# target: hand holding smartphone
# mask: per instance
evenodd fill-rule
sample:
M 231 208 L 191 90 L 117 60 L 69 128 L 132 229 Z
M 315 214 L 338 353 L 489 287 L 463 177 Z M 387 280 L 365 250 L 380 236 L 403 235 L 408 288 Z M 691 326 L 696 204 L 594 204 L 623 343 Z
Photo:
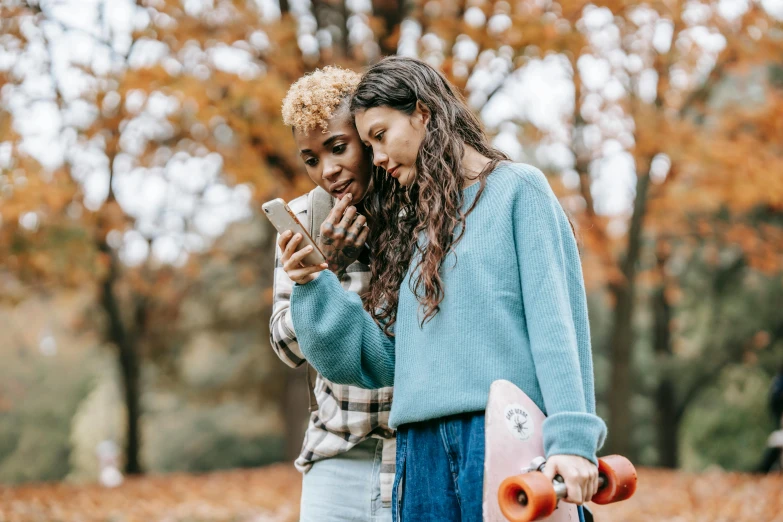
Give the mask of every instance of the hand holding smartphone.
M 280 234 L 278 242 L 282 252 L 280 260 L 285 271 L 291 280 L 298 284 L 303 285 L 315 279 L 319 272 L 329 268 L 323 254 L 308 233 L 306 229 L 282 199 L 277 199 L 267 203 L 262 206 L 265 214 L 270 220 Z
M 261 205 L 265 214 L 281 236 L 287 231 L 291 231 L 293 236 L 300 234 L 302 238 L 295 251 L 300 252 L 310 245 L 313 250 L 302 259 L 302 266 L 311 266 L 320 265 L 326 263 L 325 257 L 302 223 L 298 220 L 296 216 L 282 199 L 278 198 Z
M 342 277 L 348 266 L 357 260 L 369 236 L 369 230 L 366 226 L 366 218 L 358 213 L 356 206 L 349 206 L 353 198 L 349 193 L 336 203 L 325 220 L 320 226 L 321 244 L 317 244 L 307 229 L 285 203 L 282 199 L 276 199 L 262 205 L 263 211 L 280 235 L 279 243 L 282 253 L 281 261 L 286 272 L 293 281 L 299 284 L 305 284 L 315 279 L 317 273 L 327 268 L 331 269 L 338 277 Z

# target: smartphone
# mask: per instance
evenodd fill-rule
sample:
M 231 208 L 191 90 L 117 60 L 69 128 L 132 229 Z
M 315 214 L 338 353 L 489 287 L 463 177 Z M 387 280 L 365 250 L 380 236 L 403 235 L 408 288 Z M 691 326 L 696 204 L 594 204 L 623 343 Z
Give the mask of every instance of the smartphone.
M 310 244 L 313 248 L 312 252 L 305 257 L 303 261 L 303 265 L 308 266 L 318 265 L 326 262 L 325 257 L 309 234 L 306 229 L 282 199 L 278 198 L 262 204 L 262 208 L 266 216 L 280 234 L 290 230 L 295 234 L 300 233 L 302 238 L 298 246 L 297 252 Z

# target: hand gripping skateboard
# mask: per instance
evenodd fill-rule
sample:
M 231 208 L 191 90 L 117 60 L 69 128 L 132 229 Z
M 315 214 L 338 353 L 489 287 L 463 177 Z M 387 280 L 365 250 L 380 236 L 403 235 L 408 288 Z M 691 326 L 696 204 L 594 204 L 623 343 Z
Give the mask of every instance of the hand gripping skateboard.
M 551 483 L 541 471 L 545 463 L 541 428 L 546 417 L 526 394 L 509 381 L 498 380 L 491 385 L 485 418 L 485 450 L 483 508 L 484 522 L 499 522 L 507 520 L 514 522 L 530 522 L 536 520 L 545 520 L 549 522 L 579 522 L 576 504 L 558 502 L 567 495 L 565 485 L 558 479 Z M 636 488 L 636 472 L 632 464 L 624 457 L 613 455 L 599 459 L 599 491 L 591 501 L 600 504 L 606 504 L 631 498 Z

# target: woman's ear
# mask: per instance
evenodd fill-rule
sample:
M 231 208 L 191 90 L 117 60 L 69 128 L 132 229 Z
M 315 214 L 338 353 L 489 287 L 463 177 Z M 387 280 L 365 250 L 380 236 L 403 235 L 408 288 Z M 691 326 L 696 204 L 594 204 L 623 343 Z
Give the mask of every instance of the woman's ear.
M 416 104 L 416 108 L 414 112 L 414 116 L 419 119 L 424 126 L 426 126 L 430 119 L 431 113 L 429 109 L 421 100 L 417 100 Z

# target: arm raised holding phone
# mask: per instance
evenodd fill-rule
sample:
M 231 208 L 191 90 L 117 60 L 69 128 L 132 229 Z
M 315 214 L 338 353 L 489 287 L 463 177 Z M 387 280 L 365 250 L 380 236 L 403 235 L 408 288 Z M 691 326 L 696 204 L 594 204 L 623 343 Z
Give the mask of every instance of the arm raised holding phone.
M 289 278 L 295 282 L 291 295 L 291 317 L 303 355 L 324 377 L 335 383 L 352 385 L 367 389 L 373 389 L 393 385 L 394 373 L 394 343 L 364 310 L 362 300 L 356 293 L 345 290 L 338 279 L 360 254 L 370 233 L 365 219 L 351 203 L 351 197 L 347 193 L 336 204 L 320 228 L 319 248 L 327 259 L 325 264 L 309 265 L 304 261 L 310 251 L 306 246 L 301 252 L 296 250 L 303 236 L 289 232 L 282 234 L 278 243 L 281 249 L 281 264 Z M 336 275 L 326 273 L 318 277 L 327 268 Z
M 325 257 L 327 263 L 312 265 L 304 260 L 315 250 L 310 244 L 299 250 L 300 245 L 304 237 L 301 233 L 289 230 L 282 232 L 278 243 L 282 252 L 281 263 L 288 276 L 297 284 L 304 285 L 315 279 L 318 273 L 328 268 L 340 278 L 345 272 L 346 268 L 358 258 L 369 236 L 369 229 L 366 225 L 366 218 L 357 211 L 356 207 L 350 205 L 352 201 L 352 196 L 349 192 L 337 202 L 321 226 L 321 235 L 317 246 Z

